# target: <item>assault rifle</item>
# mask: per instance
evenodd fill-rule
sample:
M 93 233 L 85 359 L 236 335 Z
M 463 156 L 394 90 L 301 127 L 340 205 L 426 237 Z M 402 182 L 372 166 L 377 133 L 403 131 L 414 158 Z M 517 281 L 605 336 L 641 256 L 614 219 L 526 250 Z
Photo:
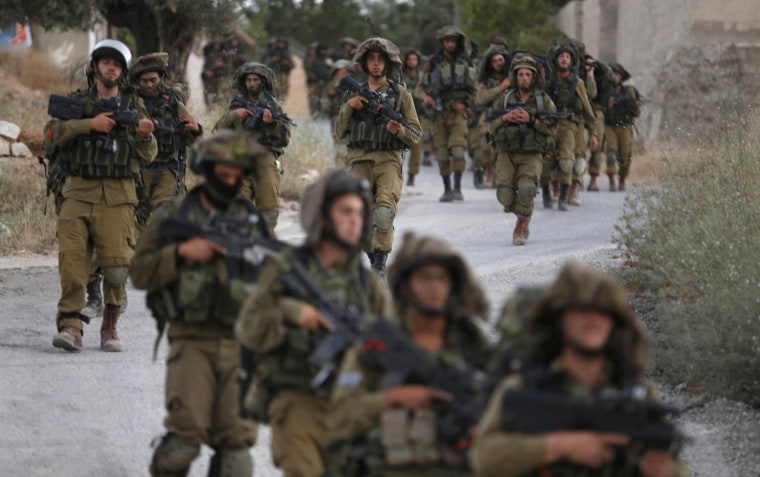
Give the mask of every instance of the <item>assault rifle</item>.
M 283 276 L 282 280 L 289 294 L 294 297 L 308 302 L 314 305 L 320 313 L 325 316 L 333 328 L 319 343 L 308 359 L 313 363 L 321 368 L 312 380 L 311 385 L 313 389 L 318 389 L 325 385 L 334 374 L 336 370 L 336 358 L 351 345 L 360 339 L 364 326 L 365 320 L 363 315 L 354 305 L 344 306 L 334 297 L 329 295 L 321 288 L 299 260 L 294 258 L 291 263 L 291 271 Z
M 635 394 L 642 389 L 631 388 L 623 391 L 604 393 L 590 398 L 572 398 L 540 391 L 507 389 L 504 393 L 502 411 L 509 430 L 534 434 L 573 430 L 587 430 L 605 433 L 615 433 L 627 435 L 632 441 L 640 443 L 647 449 L 677 452 L 687 439 L 668 419 L 678 414 L 678 410 L 660 403 L 642 399 Z
M 537 111 L 533 112 L 526 103 L 522 102 L 517 103 L 512 103 L 506 108 L 488 108 L 486 115 L 486 121 L 490 122 L 491 121 L 517 109 L 523 109 L 542 121 L 550 124 L 562 119 L 572 119 L 573 113 L 568 112 L 546 111 Z M 520 123 L 521 125 L 525 125 L 527 123 Z
M 264 111 L 269 108 L 268 103 L 261 101 L 252 101 L 240 96 L 236 96 L 229 105 L 229 109 L 235 109 L 242 108 L 246 109 L 252 113 L 252 115 L 246 118 L 243 123 L 246 128 L 251 129 L 255 129 L 261 126 Z M 284 113 L 279 113 L 276 111 L 269 109 L 275 122 L 286 123 L 292 126 L 296 126 L 296 123 Z
M 456 367 L 436 362 L 430 355 L 414 343 L 413 339 L 398 327 L 381 317 L 368 327 L 362 349 L 372 363 L 386 372 L 381 383 L 381 389 L 387 389 L 406 384 L 420 384 L 444 391 L 453 395 L 452 400 L 442 403 L 448 411 L 443 418 L 438 420 L 438 432 L 448 443 L 460 449 L 469 447 L 469 432 L 471 427 L 477 425 L 480 415 L 474 396 L 478 390 L 481 373 L 471 369 Z
M 109 99 L 97 101 L 94 105 L 78 99 L 54 94 L 51 94 L 49 99 L 48 108 L 48 114 L 52 117 L 63 120 L 81 119 L 94 117 L 102 113 L 112 112 L 110 117 L 118 124 L 124 126 L 138 126 L 139 120 L 137 113 L 125 111 L 120 103 L 121 96 L 117 96 Z
M 382 97 L 381 93 L 371 90 L 368 85 L 362 85 L 349 76 L 344 76 L 340 82 L 339 87 L 346 91 L 353 91 L 368 101 L 364 106 L 366 110 L 384 122 L 393 121 L 399 122 L 412 132 L 415 136 L 422 137 L 422 132 L 409 125 L 405 118 L 402 117 L 400 113 L 391 108 L 387 108 L 382 102 Z

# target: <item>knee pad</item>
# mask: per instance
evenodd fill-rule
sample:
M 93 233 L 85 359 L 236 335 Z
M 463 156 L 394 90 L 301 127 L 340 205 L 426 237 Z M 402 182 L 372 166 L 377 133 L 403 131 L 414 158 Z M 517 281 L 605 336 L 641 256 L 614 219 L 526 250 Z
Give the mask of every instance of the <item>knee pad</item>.
M 275 209 L 259 210 L 264 217 L 270 229 L 274 230 L 275 226 L 276 227 L 279 215 L 279 208 L 273 208 Z
M 611 151 L 607 153 L 607 166 L 613 166 L 618 163 L 617 162 L 617 154 Z
M 575 159 L 559 159 L 558 163 L 559 165 L 559 170 L 563 173 L 567 174 L 571 174 L 573 171 Z
M 515 191 L 510 187 L 501 186 L 497 186 L 497 190 L 496 193 L 498 202 L 503 205 L 506 210 L 512 210 L 515 195 Z
M 386 233 L 390 232 L 393 228 L 393 221 L 395 216 L 393 212 L 390 207 L 384 206 L 377 206 L 374 211 L 374 225 L 377 232 L 382 233 Z
M 574 162 L 573 173 L 575 176 L 582 177 L 585 172 L 586 168 L 586 162 L 585 158 L 579 157 L 580 158 L 576 158 Z
M 458 160 L 464 160 L 465 158 L 465 148 L 460 146 L 455 146 L 451 148 L 451 155 L 453 159 Z
M 254 471 L 252 458 L 248 449 L 245 448 L 241 449 L 222 449 L 216 451 L 211 460 L 208 477 L 248 477 L 252 476 Z
M 161 441 L 154 451 L 150 469 L 153 477 L 173 476 L 184 471 L 188 471 L 192 462 L 199 453 L 200 446 L 187 439 L 172 433 L 168 433 L 162 437 Z
M 125 266 L 121 267 L 112 267 L 102 268 L 103 278 L 104 282 L 112 286 L 117 287 L 124 286 L 127 282 L 129 268 Z
M 537 189 L 537 185 L 534 179 L 527 177 L 523 177 L 518 180 L 518 199 L 522 205 L 527 205 L 532 204 L 534 200 L 536 193 Z
M 447 147 L 443 146 L 444 147 L 438 147 L 436 151 L 437 151 L 437 159 L 440 163 L 442 161 L 444 162 L 448 161 L 449 157 L 449 150 Z

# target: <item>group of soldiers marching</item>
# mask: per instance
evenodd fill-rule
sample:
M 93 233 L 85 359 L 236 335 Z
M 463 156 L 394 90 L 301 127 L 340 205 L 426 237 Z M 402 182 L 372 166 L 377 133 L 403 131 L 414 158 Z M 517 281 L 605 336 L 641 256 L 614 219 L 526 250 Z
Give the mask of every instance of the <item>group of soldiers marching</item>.
M 443 239 L 408 232 L 387 267 L 403 179 L 403 152 L 422 143 L 425 129 L 430 131 L 444 187 L 441 202 L 459 201 L 470 128 L 488 132 L 490 155 L 475 164 L 476 180 L 495 185 L 499 203 L 519 218 L 512 241 L 524 244 L 537 188 L 559 180 L 560 206 L 568 200 L 575 180 L 583 178 L 576 146 L 561 142 L 587 128 L 591 150 L 599 144 L 595 115 L 582 82 L 576 80 L 578 48 L 562 42 L 554 48 L 549 77 L 540 60 L 495 42 L 486 52 L 481 76 L 476 76 L 469 42 L 460 30 L 448 26 L 439 33 L 442 49 L 421 67 L 422 55 L 413 50 L 403 58 L 394 43 L 378 36 L 351 45 L 352 61 L 365 76 L 338 82 L 345 92 L 333 98 L 333 133 L 345 145 L 345 166 L 327 172 L 305 190 L 299 219 L 307 235 L 301 245 L 286 244 L 275 239 L 281 156 L 289 141 L 292 125 L 276 96 L 276 73 L 262 62 L 246 61 L 234 73 L 235 95 L 208 137 L 184 105 L 183 91 L 171 82 L 166 54 L 155 53 L 132 60 L 128 47 L 115 40 L 103 40 L 91 51 L 87 89 L 70 94 L 83 104 L 80 117 L 53 117 L 45 127 L 46 147 L 58 212 L 59 267 L 61 287 L 53 346 L 73 353 L 83 350 L 83 326 L 102 314 L 100 348 L 107 352 L 124 349 L 116 328 L 124 306 L 127 278 L 147 293 L 147 305 L 169 342 L 165 388 L 166 432 L 155 447 L 149 467 L 152 476 L 187 476 L 202 444 L 213 448 L 209 476 L 251 476 L 254 470 L 250 453 L 260 424 L 270 425 L 272 461 L 288 476 L 641 475 L 651 477 L 687 475 L 677 453 L 684 439 L 670 420 L 674 411 L 659 403 L 651 386 L 642 379 L 650 344 L 620 285 L 607 275 L 580 264 L 566 264 L 551 285 L 512 296 L 497 319 L 498 345 L 487 341 L 481 329 L 490 317 L 487 296 L 462 255 Z M 103 299 L 88 304 L 89 283 L 93 274 L 102 275 Z M 189 191 L 184 190 L 184 165 L 205 180 Z M 632 93 L 616 84 L 605 110 Z M 467 126 L 477 102 L 482 102 L 485 117 Z M 417 111 L 430 111 L 427 126 Z M 627 168 L 618 173 L 623 185 Z

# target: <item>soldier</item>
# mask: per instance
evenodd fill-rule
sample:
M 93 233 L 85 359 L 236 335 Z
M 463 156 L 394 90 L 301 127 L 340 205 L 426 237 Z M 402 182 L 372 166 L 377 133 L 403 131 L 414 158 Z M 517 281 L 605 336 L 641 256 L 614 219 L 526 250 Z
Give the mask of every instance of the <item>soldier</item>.
M 405 53 L 403 60 L 402 74 L 408 89 L 413 96 L 413 99 L 418 118 L 424 130 L 424 122 L 423 115 L 426 109 L 422 97 L 414 96 L 418 91 L 418 86 L 422 80 L 421 67 L 422 56 L 419 50 L 412 48 Z M 423 153 L 427 159 L 428 151 L 423 151 L 424 146 L 423 141 L 419 141 L 410 147 L 409 160 L 409 165 L 407 173 L 407 186 L 414 186 L 414 178 L 419 172 L 421 160 Z
M 444 436 L 442 430 L 452 413 L 446 402 L 454 398 L 451 394 L 419 381 L 414 372 L 421 363 L 409 362 L 409 379 L 384 387 L 382 383 L 389 377 L 367 351 L 371 343 L 381 339 L 371 336 L 368 340 L 353 347 L 345 357 L 331 401 L 330 416 L 330 469 L 327 475 L 342 476 L 368 475 L 397 476 L 468 476 L 467 453 L 470 437 L 469 426 L 460 434 Z M 398 323 L 400 333 L 408 335 L 418 349 L 439 367 L 458 370 L 469 375 L 478 373 L 489 359 L 486 341 L 476 321 L 488 319 L 488 305 L 485 294 L 461 255 L 443 240 L 408 233 L 388 271 L 389 284 L 396 308 L 394 323 Z M 456 404 L 466 408 L 475 398 L 475 389 L 457 389 L 463 399 Z
M 491 105 L 498 95 L 510 88 L 510 66 L 511 60 L 508 52 L 505 47 L 498 44 L 487 49 L 479 68 L 478 89 L 475 102 L 482 108 L 486 108 Z M 488 124 L 483 116 L 480 122 L 481 154 L 485 170 L 475 170 L 476 188 L 492 188 L 495 181 L 495 172 L 494 165 L 495 155 L 490 143 L 486 140 L 488 133 Z
M 468 109 L 473 102 L 476 88 L 476 74 L 470 60 L 470 42 L 461 30 L 453 26 L 446 26 L 439 30 L 437 38 L 444 46 L 429 60 L 423 73 L 423 82 L 421 86 L 425 104 L 437 111 L 433 126 L 433 140 L 437 153 L 438 163 L 444 186 L 444 194 L 438 199 L 442 202 L 450 202 L 456 200 L 463 200 L 461 189 L 461 179 L 465 169 L 465 150 L 467 146 L 468 123 Z M 452 189 L 451 178 L 452 170 L 454 174 L 454 184 Z
M 321 476 L 325 469 L 325 456 L 322 448 L 327 437 L 328 397 L 334 385 L 334 376 L 316 390 L 311 385 L 319 370 L 308 358 L 332 326 L 325 316 L 311 302 L 295 297 L 286 283 L 295 261 L 301 264 L 323 290 L 344 307 L 352 306 L 366 317 L 373 315 L 387 315 L 391 310 L 391 303 L 380 280 L 361 265 L 361 249 L 370 239 L 370 206 L 368 184 L 345 170 L 332 170 L 307 188 L 302 199 L 301 222 L 307 234 L 304 246 L 286 251 L 263 270 L 256 290 L 247 300 L 241 312 L 237 332 L 242 342 L 259 356 L 260 381 L 257 390 L 264 390 L 256 397 L 256 407 L 264 410 L 259 417 L 272 426 L 272 459 L 287 477 Z
M 85 305 L 85 291 L 92 266 L 102 269 L 105 301 L 101 331 L 101 349 L 108 351 L 121 351 L 122 345 L 116 330 L 121 305 L 126 293 L 127 270 L 136 241 L 136 229 L 134 209 L 138 202 L 135 190 L 141 163 L 151 163 L 158 149 L 152 133 L 154 126 L 139 96 L 126 92 L 127 75 L 131 60 L 130 50 L 120 41 L 108 39 L 97 43 L 91 53 L 87 73 L 89 89 L 76 91 L 68 96 L 86 102 L 84 118 L 67 120 L 53 119 L 45 126 L 45 135 L 52 150 L 51 159 L 59 163 L 66 177 L 60 192 L 60 208 L 57 224 L 57 236 L 59 243 L 59 270 L 61 291 L 56 322 L 58 332 L 53 338 L 53 346 L 69 351 L 81 351 L 83 323 L 89 323 L 90 317 L 81 312 Z M 137 118 L 137 124 L 117 123 L 112 117 L 116 112 L 105 112 L 91 116 L 96 106 L 106 106 L 105 101 L 116 105 L 119 113 Z M 93 265 L 93 253 L 97 255 Z
M 274 44 L 270 46 L 261 61 L 276 73 L 276 83 L 278 88 L 277 95 L 284 101 L 287 96 L 289 89 L 289 77 L 290 73 L 294 67 L 294 65 L 289 48 L 289 44 L 286 38 L 280 37 L 275 40 Z
M 368 99 L 356 93 L 350 95 L 341 109 L 336 120 L 336 129 L 339 136 L 347 138 L 349 151 L 348 161 L 352 171 L 370 183 L 372 202 L 372 227 L 371 240 L 366 250 L 373 269 L 383 274 L 393 241 L 393 224 L 403 185 L 402 167 L 404 150 L 421 140 L 420 126 L 412 96 L 406 88 L 387 78 L 399 72 L 402 66 L 398 48 L 389 40 L 374 36 L 362 42 L 357 49 L 354 59 L 369 76 L 366 84 L 368 88 L 382 96 L 382 107 L 397 112 L 405 123 L 378 116 L 379 110 L 368 110 Z
M 609 65 L 613 72 L 614 86 L 605 111 L 605 122 L 607 129 L 607 171 L 610 191 L 620 190 L 625 192 L 626 188 L 625 180 L 629 173 L 631 164 L 632 154 L 634 121 L 640 114 L 640 108 L 642 103 L 640 95 L 637 89 L 630 85 L 623 85 L 631 76 L 620 63 L 613 63 Z M 619 182 L 616 186 L 615 179 L 616 172 L 619 177 Z
M 170 200 L 186 190 L 184 182 L 186 164 L 187 146 L 191 145 L 202 133 L 202 128 L 188 111 L 186 107 L 167 82 L 168 52 L 146 54 L 138 58 L 131 69 L 130 74 L 131 82 L 139 86 L 138 92 L 155 124 L 154 134 L 158 147 L 158 153 L 154 161 L 143 168 L 142 175 L 143 191 L 138 212 L 138 223 L 144 225 L 153 210 L 161 204 Z
M 332 78 L 326 87 L 327 95 L 327 101 L 325 102 L 326 112 L 330 120 L 331 129 L 335 150 L 335 165 L 348 166 L 348 143 L 347 138 L 340 136 L 336 128 L 336 121 L 339 112 L 345 101 L 346 90 L 341 85 L 341 81 L 344 77 L 349 76 L 354 69 L 354 65 L 352 60 L 340 59 L 333 63 L 332 68 Z
M 273 71 L 261 63 L 249 62 L 242 65 L 235 73 L 235 86 L 241 96 L 232 101 L 228 112 L 223 115 L 215 125 L 214 130 L 225 129 L 244 130 L 268 150 L 269 164 L 266 170 L 256 177 L 245 177 L 241 191 L 243 196 L 252 200 L 266 219 L 272 233 L 276 227 L 279 214 L 279 191 L 281 175 L 283 171 L 280 157 L 290 141 L 290 124 L 284 120 L 275 120 L 273 113 L 284 116 L 283 105 L 274 97 L 275 80 Z M 264 110 L 258 121 L 246 121 L 254 115 L 251 108 L 236 106 L 240 100 L 255 104 Z
M 349 37 L 344 37 L 338 40 L 340 49 L 340 53 L 333 58 L 336 61 L 341 59 L 353 60 L 355 53 L 358 43 L 356 39 Z
M 556 166 L 560 189 L 558 209 L 562 211 L 568 211 L 567 205 L 571 199 L 576 199 L 582 186 L 578 180 L 573 181 L 573 176 L 582 177 L 586 167 L 585 157 L 576 157 L 579 128 L 584 127 L 589 131 L 589 145 L 593 152 L 598 146 L 598 137 L 596 131 L 594 114 L 589 102 L 584 84 L 576 74 L 578 67 L 578 53 L 568 42 L 560 42 L 551 49 L 547 59 L 553 70 L 546 90 L 556 105 L 558 111 L 572 113 L 571 118 L 559 120 L 556 141 L 556 155 L 550 163 L 544 164 L 541 181 L 544 208 L 552 208 L 550 189 L 551 175 Z
M 315 41 L 310 47 L 304 63 L 304 67 L 307 77 L 307 84 L 309 91 L 309 105 L 312 117 L 319 117 L 322 113 L 322 105 L 326 84 L 330 81 L 332 60 L 327 54 L 328 50 L 326 45 Z
M 506 391 L 522 390 L 552 395 L 570 402 L 585 398 L 630 392 L 634 404 L 656 401 L 654 389 L 642 380 L 649 349 L 647 336 L 627 302 L 623 288 L 609 276 L 582 265 L 570 263 L 564 266 L 558 277 L 528 315 L 527 324 L 534 364 L 506 377 L 492 396 L 479 425 L 471 455 L 475 472 L 482 476 L 585 475 L 664 477 L 686 476 L 684 466 L 667 450 L 647 450 L 624 434 L 599 432 L 587 429 L 565 429 L 537 434 L 516 429 L 503 402 Z
M 243 132 L 222 131 L 198 143 L 192 151 L 190 162 L 193 172 L 204 175 L 205 182 L 195 188 L 184 198 L 178 198 L 156 211 L 140 239 L 130 272 L 135 288 L 148 290 L 148 303 L 161 329 L 169 322 L 168 335 L 170 346 L 166 377 L 165 401 L 167 413 L 164 423 L 167 430 L 154 452 L 149 471 L 153 477 L 186 476 L 203 443 L 215 449 L 208 476 L 251 476 L 254 468 L 248 449 L 255 444 L 257 429 L 255 423 L 240 418 L 238 372 L 240 365 L 240 346 L 235 337 L 233 327 L 248 284 L 253 282 L 256 270 L 246 263 L 236 264 L 235 272 L 225 268 L 225 247 L 201 236 L 179 239 L 169 238 L 162 228 L 169 218 L 200 225 L 214 214 L 252 226 L 228 228 L 228 233 L 242 240 L 270 236 L 264 220 L 249 200 L 238 195 L 245 174 L 255 173 L 266 164 L 267 151 Z
M 597 178 L 601 171 L 604 152 L 606 148 L 606 132 L 604 110 L 608 104 L 612 91 L 613 82 L 612 71 L 610 67 L 589 55 L 585 55 L 583 67 L 586 72 L 586 84 L 590 100 L 595 113 L 597 133 L 601 139 L 601 143 L 597 150 L 592 152 L 588 167 L 588 171 L 591 178 L 587 188 L 588 191 L 598 192 L 599 188 L 597 182 Z
M 540 113 L 555 111 L 555 106 L 550 97 L 543 91 L 544 81 L 543 68 L 531 57 L 526 55 L 514 60 L 510 70 L 510 88 L 498 96 L 492 103 L 493 110 L 500 109 L 505 113 L 490 120 L 489 128 L 496 153 L 496 180 L 497 198 L 504 208 L 504 212 L 514 212 L 517 218 L 513 234 L 513 245 L 525 245 L 529 236 L 529 226 L 534 206 L 534 199 L 542 170 L 542 155 L 556 129 L 553 122 L 540 119 Z
M 220 100 L 227 79 L 229 75 L 228 60 L 223 51 L 223 42 L 216 40 L 212 40 L 205 45 L 203 49 L 204 61 L 201 77 L 204 89 L 204 102 L 208 108 Z

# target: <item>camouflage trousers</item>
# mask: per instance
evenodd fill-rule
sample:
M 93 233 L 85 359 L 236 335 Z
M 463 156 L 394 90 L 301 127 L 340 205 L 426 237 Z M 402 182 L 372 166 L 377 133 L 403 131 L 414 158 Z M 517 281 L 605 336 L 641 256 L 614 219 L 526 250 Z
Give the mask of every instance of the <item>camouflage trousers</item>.
M 632 158 L 633 136 L 633 125 L 614 126 L 608 125 L 606 130 L 607 174 L 613 174 L 618 173 L 620 178 L 626 178 L 629 174 Z M 614 156 L 616 160 L 612 160 L 611 152 Z
M 384 157 L 379 157 L 373 160 L 352 160 L 351 169 L 357 176 L 367 180 L 370 184 L 371 201 L 372 207 L 371 217 L 375 218 L 375 211 L 381 207 L 390 209 L 391 216 L 395 218 L 403 186 L 402 166 L 399 156 L 400 154 L 390 154 Z M 394 230 L 392 226 L 388 232 L 382 232 L 373 227 L 370 246 L 367 252 L 373 252 L 377 251 L 390 252 L 392 248 Z
M 550 157 L 545 157 L 545 161 L 540 181 L 542 185 L 549 184 L 552 180 L 552 173 L 555 173 L 555 178 L 563 185 L 569 185 L 572 183 L 576 160 L 576 145 L 581 127 L 580 125 L 568 120 L 560 120 L 555 138 L 556 146 L 556 151 L 554 155 Z
M 467 117 L 466 113 L 457 113 L 449 108 L 444 108 L 438 115 L 432 126 L 433 143 L 438 155 L 438 165 L 441 176 L 449 176 L 452 172 L 461 173 L 465 170 L 465 164 L 464 157 L 452 157 L 451 153 L 451 149 L 455 147 L 466 149 L 468 145 L 468 134 Z
M 542 156 L 540 152 L 528 153 L 497 151 L 495 167 L 496 171 L 496 178 L 497 198 L 505 211 L 528 217 L 532 216 L 534 208 L 534 196 L 542 173 Z
M 329 404 L 327 399 L 296 391 L 281 390 L 269 406 L 268 416 L 272 431 L 271 452 L 273 462 L 282 470 L 285 477 L 317 477 L 324 474 L 326 467 L 326 459 L 324 448 L 328 436 L 327 419 Z
M 274 153 L 270 152 L 269 155 L 268 166 L 262 169 L 259 176 L 255 176 L 251 175 L 244 177 L 242 187 L 240 193 L 243 197 L 250 199 L 264 216 L 267 220 L 271 231 L 273 232 L 277 224 L 279 213 L 279 192 L 282 172 Z
M 592 152 L 588 167 L 589 174 L 594 175 L 598 175 L 602 173 L 603 165 L 606 164 L 605 154 L 606 144 L 606 129 L 603 110 L 599 108 L 594 108 L 596 118 L 595 122 L 596 130 L 599 136 L 599 145 L 596 151 Z

